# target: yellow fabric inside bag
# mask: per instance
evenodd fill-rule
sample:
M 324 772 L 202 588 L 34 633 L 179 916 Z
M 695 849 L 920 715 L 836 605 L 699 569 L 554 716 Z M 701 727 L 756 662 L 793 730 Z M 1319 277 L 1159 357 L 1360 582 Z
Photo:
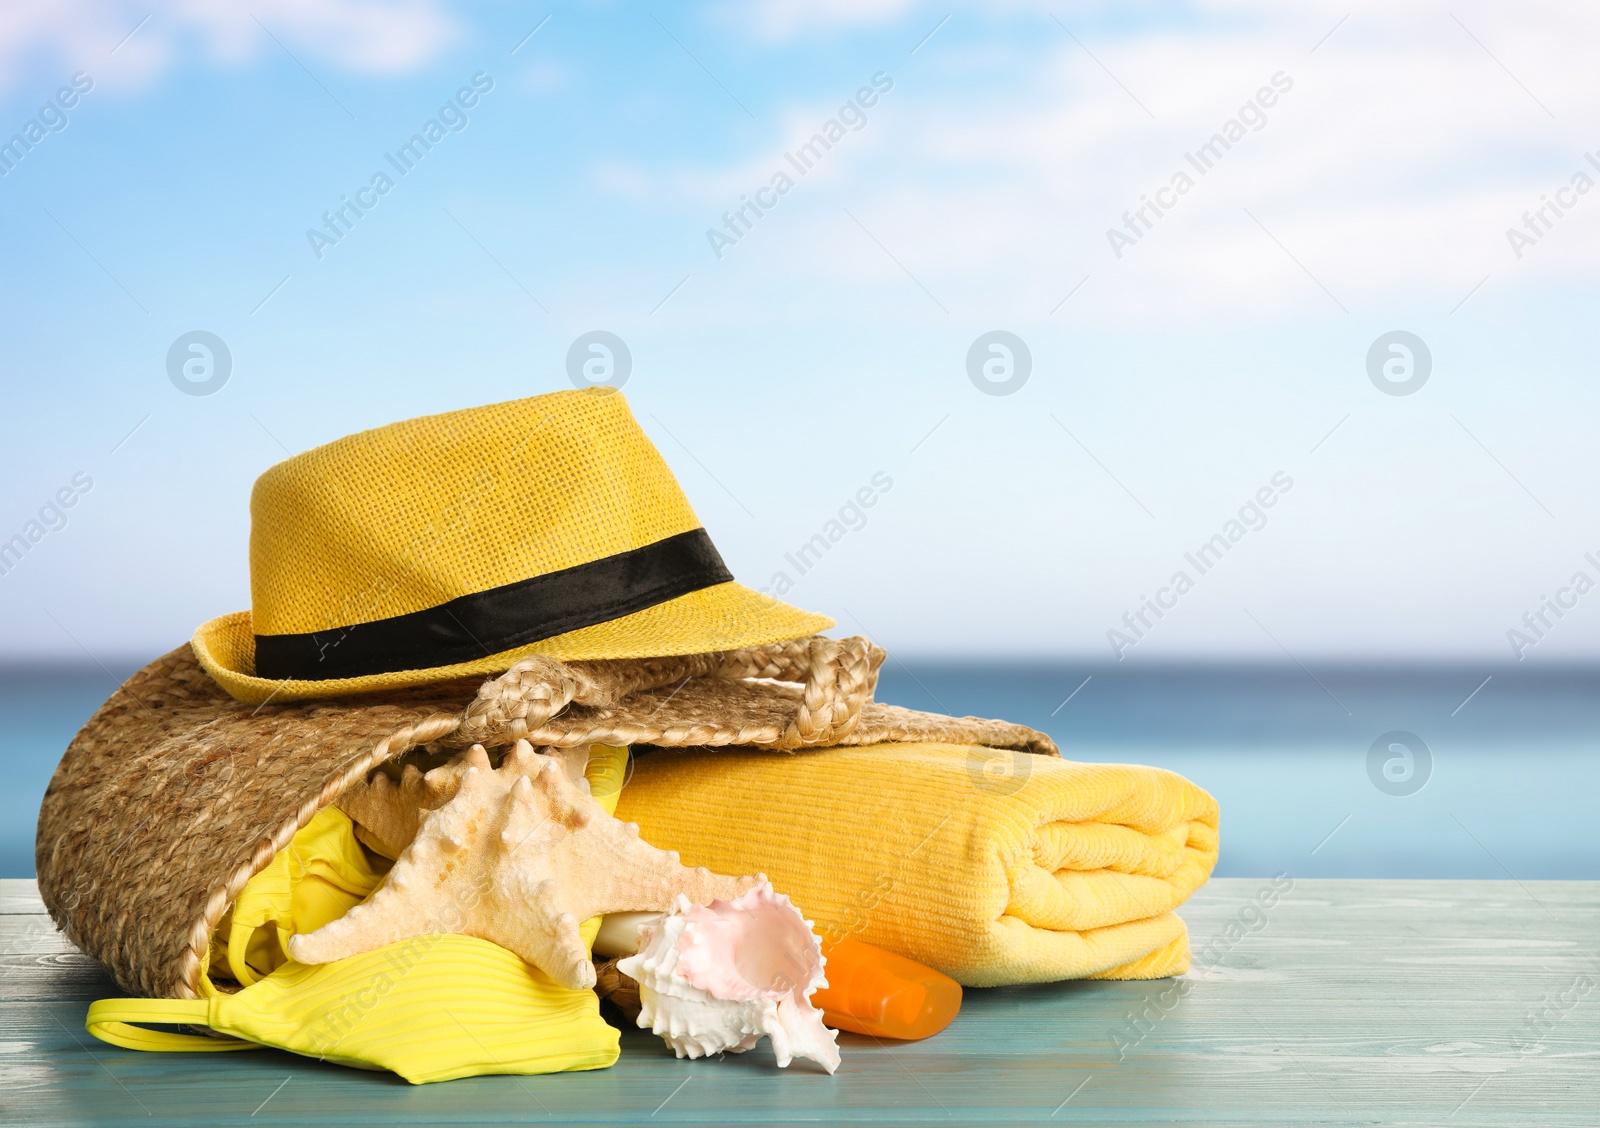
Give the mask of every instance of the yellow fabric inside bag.
M 242 986 L 250 986 L 287 962 L 287 939 L 296 933 L 310 931 L 338 918 L 372 893 L 389 867 L 389 859 L 371 857 L 358 841 L 355 825 L 337 808 L 328 807 L 320 811 L 266 867 L 250 879 L 233 908 L 224 916 L 213 935 L 208 966 L 232 977 Z
M 416 1083 L 487 1073 L 535 1073 L 609 1066 L 619 1054 L 619 1033 L 600 1018 L 595 993 L 561 988 L 514 954 L 486 941 L 466 936 L 423 936 L 326 965 L 300 966 L 287 958 L 287 939 L 336 919 L 375 890 L 389 862 L 364 850 L 351 819 L 331 806 L 321 811 L 247 885 L 214 934 L 206 968 L 224 969 L 244 987 L 236 995 L 217 990 L 203 974 L 201 1000 L 104 999 L 91 1005 L 86 1026 L 97 1038 L 125 1048 L 156 1051 L 218 1051 L 272 1046 L 357 1067 L 389 1069 Z M 606 811 L 613 813 L 628 761 L 628 749 L 594 746 L 587 772 L 593 795 Z M 208 1026 L 233 1040 L 146 1030 L 133 1023 L 187 1023 Z M 600 922 L 596 917 L 580 927 L 591 945 Z

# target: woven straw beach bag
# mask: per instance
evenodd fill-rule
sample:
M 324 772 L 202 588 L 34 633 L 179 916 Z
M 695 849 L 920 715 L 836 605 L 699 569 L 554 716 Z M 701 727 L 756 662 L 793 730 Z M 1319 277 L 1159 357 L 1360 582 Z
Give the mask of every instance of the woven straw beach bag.
M 106 966 L 125 990 L 157 997 L 199 998 L 203 963 L 214 931 L 245 885 L 315 814 L 380 765 L 415 749 L 445 753 L 479 742 L 492 749 L 524 738 L 536 745 L 754 746 L 790 752 L 833 745 L 935 740 L 1057 755 L 1050 738 L 1017 724 L 916 712 L 871 700 L 885 652 L 865 640 L 812 637 L 755 648 L 666 658 L 568 662 L 533 656 L 480 685 L 474 677 L 353 698 L 256 705 L 235 700 L 202 670 L 188 644 L 137 672 L 103 705 L 66 750 L 41 805 L 36 851 L 39 890 L 50 914 L 72 942 Z

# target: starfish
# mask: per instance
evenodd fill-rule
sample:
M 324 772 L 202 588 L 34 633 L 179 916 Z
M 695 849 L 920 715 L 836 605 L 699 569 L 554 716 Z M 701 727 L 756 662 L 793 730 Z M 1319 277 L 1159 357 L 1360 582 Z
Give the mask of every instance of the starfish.
M 446 763 L 424 773 L 414 764 L 406 764 L 398 779 L 382 772 L 347 789 L 334 804 L 377 841 L 390 858 L 396 858 L 413 841 L 426 813 L 444 806 L 457 792 L 463 771 L 468 767 L 491 770 L 490 758 L 482 744 L 475 744 Z M 502 761 L 501 770 L 531 776 L 538 772 L 544 760 L 527 740 L 518 740 Z M 582 775 L 589 755 L 586 746 L 557 751 L 569 777 L 584 791 L 589 786 Z
M 580 921 L 608 912 L 669 910 L 680 893 L 696 904 L 734 898 L 765 879 L 763 875 L 728 877 L 681 865 L 677 852 L 661 850 L 640 839 L 638 825 L 619 821 L 570 780 L 562 762 L 530 749 L 515 763 L 494 771 L 474 755 L 461 761 L 454 796 L 437 809 L 423 812 L 419 828 L 378 889 L 365 901 L 320 929 L 290 938 L 289 957 L 305 965 L 326 963 L 417 936 L 454 932 L 483 938 L 517 953 L 560 985 L 583 990 L 595 986 L 595 968 L 579 932 Z

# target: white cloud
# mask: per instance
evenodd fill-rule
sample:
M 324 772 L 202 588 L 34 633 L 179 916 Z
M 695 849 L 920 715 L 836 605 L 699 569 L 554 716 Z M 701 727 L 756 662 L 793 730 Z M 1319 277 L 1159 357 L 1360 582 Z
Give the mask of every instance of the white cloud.
M 198 55 L 218 63 L 246 63 L 278 48 L 272 37 L 304 60 L 358 73 L 403 73 L 425 64 L 459 35 L 459 27 L 439 0 L 256 0 L 248 5 L 230 0 L 10 0 L 0 8 L 0 73 L 12 84 L 37 74 L 46 80 L 81 69 L 113 87 L 150 82 L 186 56 Z
M 1160 20 L 1106 32 L 1080 11 L 1079 46 L 1041 11 L 1012 10 L 1013 25 L 978 32 L 959 14 L 931 52 L 897 70 L 898 84 L 862 137 L 849 136 L 824 177 L 806 183 L 782 218 L 763 221 L 756 235 L 788 270 L 773 286 L 789 289 L 796 265 L 827 285 L 879 290 L 899 269 L 867 270 L 855 254 L 841 254 L 842 207 L 850 207 L 952 309 L 1048 309 L 1085 272 L 1093 277 L 1073 306 L 1120 319 L 1204 319 L 1235 311 L 1245 318 L 1291 310 L 1338 313 L 1327 292 L 1355 313 L 1397 300 L 1444 313 L 1489 274 L 1494 287 L 1562 283 L 1600 266 L 1600 188 L 1585 196 L 1518 260 L 1505 232 L 1583 168 L 1600 181 L 1583 153 L 1600 149 L 1600 134 L 1589 129 L 1600 103 L 1589 75 L 1600 32 L 1583 6 L 1564 0 L 1535 0 L 1511 12 L 1485 5 L 1314 5 L 1289 11 L 1263 0 L 1211 0 L 1203 23 L 1176 29 Z M 1279 71 L 1294 85 L 1209 173 L 1201 177 L 1185 160 Z M 1118 260 L 1105 234 L 1180 170 L 1195 177 L 1194 189 Z M 700 207 L 745 186 L 774 159 L 765 153 L 667 178 Z M 939 11 L 882 7 L 908 27 Z M 820 105 L 788 118 L 786 134 L 820 119 Z M 774 28 L 788 8 L 775 0 L 764 8 Z

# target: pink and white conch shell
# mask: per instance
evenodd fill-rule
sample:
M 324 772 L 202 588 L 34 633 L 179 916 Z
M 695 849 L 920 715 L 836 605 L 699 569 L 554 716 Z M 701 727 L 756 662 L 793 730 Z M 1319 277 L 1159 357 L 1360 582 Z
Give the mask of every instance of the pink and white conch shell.
M 776 894 L 769 883 L 763 881 L 734 900 L 716 900 L 704 907 L 679 894 L 665 918 L 641 926 L 639 952 L 618 962 L 618 969 L 638 981 L 641 1006 L 638 1025 L 660 1035 L 680 1058 L 748 1051 L 765 1035 L 771 1038 L 778 1065 L 785 1068 L 794 1058 L 810 1058 L 832 1074 L 841 1062 L 834 1031 L 823 1024 L 822 1015 L 808 1000 L 814 989 L 827 986 L 819 938 L 786 895 Z

